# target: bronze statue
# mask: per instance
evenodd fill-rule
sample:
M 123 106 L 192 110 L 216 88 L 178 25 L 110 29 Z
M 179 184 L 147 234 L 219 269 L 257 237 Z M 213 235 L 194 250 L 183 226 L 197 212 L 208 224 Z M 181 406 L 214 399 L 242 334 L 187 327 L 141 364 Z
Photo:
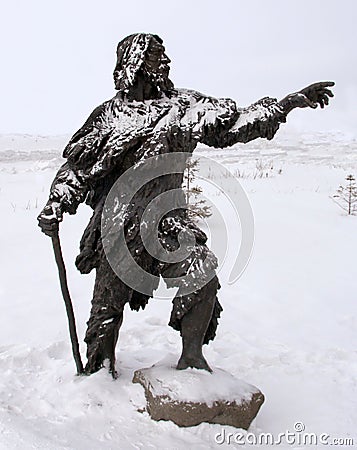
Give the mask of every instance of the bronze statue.
M 82 127 L 74 134 L 63 153 L 66 161 L 59 170 L 52 184 L 48 203 L 38 218 L 40 227 L 45 234 L 52 236 L 65 213 L 75 214 L 79 204 L 84 201 L 95 211 L 82 237 L 76 264 L 81 273 L 88 273 L 96 268 L 96 277 L 91 312 L 85 337 L 88 361 L 85 368 L 87 375 L 97 371 L 103 366 L 104 359 L 109 359 L 111 373 L 115 376 L 115 348 L 123 318 L 123 309 L 127 302 L 134 311 L 145 307 L 150 296 L 131 289 L 113 271 L 103 250 L 101 235 L 101 217 L 106 197 L 118 177 L 129 168 L 152 156 L 172 152 L 193 152 L 198 143 L 220 148 L 261 138 L 272 139 L 289 112 L 295 108 L 326 106 L 333 95 L 329 89 L 334 82 L 319 82 L 279 100 L 266 97 L 245 108 L 238 107 L 232 99 L 217 99 L 191 90 L 177 89 L 169 78 L 169 59 L 166 54 L 162 39 L 156 35 L 140 33 L 126 37 L 118 45 L 114 79 L 116 95 L 96 108 Z M 138 192 L 125 220 L 126 243 L 134 259 L 144 270 L 170 278 L 179 276 L 187 272 L 193 264 L 205 259 L 206 264 L 200 268 L 202 277 L 216 269 L 217 261 L 206 245 L 207 237 L 188 217 L 184 208 L 174 209 L 163 217 L 157 231 L 162 247 L 172 252 L 179 246 L 178 235 L 182 230 L 190 230 L 197 240 L 189 257 L 178 264 L 159 261 L 147 252 L 140 235 L 140 218 L 147 204 L 156 196 L 170 189 L 181 188 L 183 173 L 178 176 L 166 176 L 147 184 Z M 169 324 L 182 334 L 183 349 L 176 369 L 194 368 L 211 370 L 202 353 L 202 346 L 213 340 L 222 308 L 217 298 L 219 283 L 216 276 L 211 276 L 205 285 L 192 294 L 180 296 L 180 288 L 173 302 L 173 307 Z

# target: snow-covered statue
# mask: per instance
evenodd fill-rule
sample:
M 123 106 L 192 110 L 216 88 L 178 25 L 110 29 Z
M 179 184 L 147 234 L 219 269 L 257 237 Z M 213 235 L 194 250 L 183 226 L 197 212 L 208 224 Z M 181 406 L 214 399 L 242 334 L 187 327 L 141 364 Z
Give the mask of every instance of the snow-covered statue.
M 101 219 L 106 198 L 116 180 L 128 169 L 156 155 L 178 152 L 192 153 L 198 143 L 220 148 L 261 138 L 272 139 L 289 112 L 295 108 L 326 106 L 333 95 L 329 88 L 334 82 L 316 83 L 279 101 L 274 98 L 265 97 L 248 107 L 240 107 L 231 99 L 214 98 L 191 90 L 175 88 L 169 77 L 169 59 L 165 53 L 162 39 L 156 35 L 140 33 L 126 37 L 117 47 L 117 61 L 114 73 L 116 95 L 96 108 L 82 127 L 74 135 L 62 153 L 66 161 L 59 170 L 51 186 L 49 200 L 38 218 L 42 231 L 52 237 L 65 213 L 75 214 L 79 204 L 84 201 L 95 211 L 80 242 L 80 253 L 75 263 L 81 274 L 97 269 L 91 312 L 85 339 L 87 346 L 87 361 L 85 372 L 90 375 L 103 367 L 104 360 L 109 359 L 111 372 L 115 375 L 115 348 L 126 302 L 134 311 L 145 307 L 151 295 L 131 288 L 114 272 L 103 248 Z M 192 293 L 181 295 L 180 285 L 174 301 L 169 325 L 181 333 L 183 346 L 177 369 L 195 368 L 211 370 L 202 353 L 202 346 L 213 340 L 222 308 L 217 298 L 219 283 L 214 273 L 218 262 L 206 245 L 207 237 L 188 217 L 184 208 L 175 207 L 161 218 L 155 232 L 164 250 L 175 251 L 180 245 L 179 234 L 186 230 L 195 236 L 195 243 L 188 258 L 176 263 L 161 261 L 151 255 L 144 246 L 140 231 L 141 215 L 151 200 L 166 191 L 181 188 L 184 173 L 160 177 L 146 184 L 136 194 L 125 214 L 125 243 L 134 259 L 144 270 L 167 279 L 180 277 L 196 267 L 203 279 L 210 273 L 206 283 Z

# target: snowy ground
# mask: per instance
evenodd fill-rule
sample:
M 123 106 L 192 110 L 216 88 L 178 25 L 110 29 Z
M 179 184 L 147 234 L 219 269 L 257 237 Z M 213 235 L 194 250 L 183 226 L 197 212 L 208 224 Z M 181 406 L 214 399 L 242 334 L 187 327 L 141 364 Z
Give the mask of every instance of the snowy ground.
M 338 134 L 293 136 L 282 133 L 278 140 L 267 143 L 261 141 L 229 150 L 204 150 L 205 154 L 222 162 L 238 176 L 250 199 L 255 217 L 255 246 L 249 267 L 234 286 L 223 284 L 219 296 L 224 309 L 216 340 L 204 349 L 209 363 L 261 388 L 267 399 L 249 431 L 257 435 L 262 432 L 280 433 L 293 429 L 295 422 L 303 422 L 308 433 L 327 433 L 333 438 L 353 438 L 357 445 L 357 348 L 356 339 L 357 317 L 356 291 L 357 217 L 347 217 L 329 198 L 348 173 L 357 174 L 357 142 Z M 145 403 L 142 387 L 131 383 L 134 370 L 151 365 L 171 353 L 179 354 L 180 338 L 167 324 L 171 305 L 169 301 L 152 300 L 145 312 L 136 313 L 127 310 L 117 350 L 119 379 L 114 382 L 104 369 L 91 377 L 76 378 L 68 338 L 65 315 L 50 240 L 38 231 L 36 217 L 46 200 L 50 183 L 61 160 L 58 154 L 66 138 L 33 138 L 29 136 L 0 136 L 1 285 L 0 292 L 2 310 L 0 332 L 0 449 L 146 449 L 229 448 L 233 446 L 215 444 L 214 435 L 222 431 L 222 426 L 203 424 L 193 428 L 181 429 L 169 422 L 153 422 L 146 413 L 137 412 Z M 81 234 L 90 214 L 88 207 L 81 207 L 76 217 L 66 216 L 61 233 L 71 292 L 75 306 L 79 335 L 82 342 L 89 311 L 93 276 L 80 276 L 73 264 Z M 226 432 L 237 432 L 234 428 L 226 427 Z

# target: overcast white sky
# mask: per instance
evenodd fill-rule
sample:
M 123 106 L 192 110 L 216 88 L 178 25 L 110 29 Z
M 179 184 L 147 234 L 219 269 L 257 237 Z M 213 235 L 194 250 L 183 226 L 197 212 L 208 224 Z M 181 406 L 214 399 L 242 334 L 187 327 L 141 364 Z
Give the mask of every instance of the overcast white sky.
M 216 97 L 232 97 L 241 106 L 249 104 L 266 95 L 280 98 L 313 82 L 321 80 L 336 81 L 335 98 L 327 110 L 305 110 L 292 113 L 287 128 L 306 130 L 340 130 L 357 135 L 357 2 L 353 0 L 172 0 L 95 0 L 3 0 L 0 21 L 1 63 L 1 112 L 0 133 L 72 134 L 80 127 L 94 107 L 114 95 L 112 75 L 115 62 L 116 44 L 127 35 L 141 31 L 159 34 L 164 40 L 167 52 L 171 59 L 171 78 L 177 87 L 192 88 Z

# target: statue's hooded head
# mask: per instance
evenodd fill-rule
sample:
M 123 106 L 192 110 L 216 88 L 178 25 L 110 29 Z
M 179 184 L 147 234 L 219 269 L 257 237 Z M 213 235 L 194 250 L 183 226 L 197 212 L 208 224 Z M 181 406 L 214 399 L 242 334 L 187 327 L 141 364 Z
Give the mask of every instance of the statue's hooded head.
M 170 68 L 169 67 L 170 60 L 165 53 L 162 39 L 156 35 L 143 33 L 139 33 L 128 36 L 119 43 L 117 49 L 117 61 L 113 76 L 116 89 L 127 95 L 139 82 L 143 80 L 149 83 L 159 91 L 168 91 L 174 87 L 173 82 L 168 78 Z

